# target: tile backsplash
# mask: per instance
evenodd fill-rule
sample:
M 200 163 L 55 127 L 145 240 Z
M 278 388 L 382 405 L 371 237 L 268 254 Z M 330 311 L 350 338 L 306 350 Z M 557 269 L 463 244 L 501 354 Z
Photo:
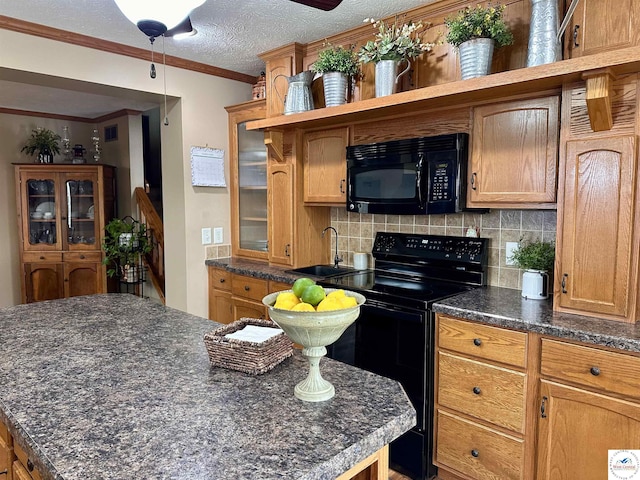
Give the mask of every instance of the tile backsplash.
M 528 240 L 539 239 L 554 242 L 556 237 L 556 210 L 493 210 L 485 214 L 466 212 L 456 214 L 415 216 L 411 215 L 385 215 L 349 213 L 343 208 L 335 208 L 331 211 L 331 222 L 338 232 L 338 251 L 347 265 L 353 265 L 353 252 L 371 252 L 376 232 L 380 231 L 460 236 L 464 236 L 469 227 L 479 228 L 480 237 L 489 238 L 488 284 L 498 286 L 517 289 L 521 289 L 521 273 L 518 268 L 506 265 L 505 250 L 505 243 L 509 241 L 519 241 L 521 237 Z M 332 236 L 332 252 L 335 247 L 335 238 Z

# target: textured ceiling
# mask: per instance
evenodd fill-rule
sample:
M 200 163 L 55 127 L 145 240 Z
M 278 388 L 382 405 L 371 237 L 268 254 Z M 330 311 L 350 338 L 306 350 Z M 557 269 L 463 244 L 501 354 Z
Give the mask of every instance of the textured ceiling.
M 365 18 L 379 18 L 426 4 L 433 0 L 345 0 L 334 10 L 326 12 L 286 0 L 208 0 L 190 14 L 192 22 L 199 34 L 184 40 L 166 39 L 165 46 L 167 54 L 251 75 L 258 75 L 265 66 L 258 58 L 258 54 L 292 42 L 306 43 L 324 38 L 360 25 Z M 141 48 L 149 48 L 148 38 L 125 18 L 112 0 L 0 0 L 0 14 L 10 17 Z M 63 92 L 50 92 L 45 97 L 49 102 L 66 100 L 60 96 Z M 8 96 L 3 93 L 4 85 L 0 83 L 0 106 L 15 108 L 20 107 L 6 105 Z M 95 111 L 99 110 L 100 99 L 84 98 Z M 11 101 L 15 102 L 21 98 L 14 85 L 8 85 L 13 94 Z M 30 97 L 32 105 L 37 103 L 33 90 Z M 92 112 L 76 112 L 82 117 Z

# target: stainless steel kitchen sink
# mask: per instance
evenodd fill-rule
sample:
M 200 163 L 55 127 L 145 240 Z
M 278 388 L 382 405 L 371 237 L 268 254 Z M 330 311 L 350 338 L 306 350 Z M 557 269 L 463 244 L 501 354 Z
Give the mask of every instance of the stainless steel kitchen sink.
M 287 273 L 293 273 L 297 274 L 308 275 L 325 278 L 343 274 L 356 271 L 353 267 L 342 267 L 344 266 L 335 267 L 332 265 L 314 265 L 312 266 L 302 267 L 294 269 L 288 270 L 287 269 Z

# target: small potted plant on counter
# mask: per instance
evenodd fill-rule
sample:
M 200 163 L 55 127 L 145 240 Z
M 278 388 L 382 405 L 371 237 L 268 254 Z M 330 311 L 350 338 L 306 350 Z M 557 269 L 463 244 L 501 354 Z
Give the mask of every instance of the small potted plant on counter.
M 322 74 L 325 103 L 327 107 L 345 104 L 347 96 L 347 87 L 350 78 L 355 78 L 359 73 L 359 66 L 357 55 L 354 51 L 352 46 L 348 49 L 341 46 L 334 46 L 329 43 L 324 43 L 324 49 L 319 52 L 318 59 L 311 65 L 310 69 L 315 72 Z
M 102 263 L 109 266 L 107 273 L 109 277 L 118 276 L 122 282 L 135 283 L 143 279 L 140 271 L 141 265 L 141 256 L 151 252 L 152 247 L 145 224 L 138 222 L 129 216 L 122 219 L 116 218 L 110 221 L 105 227 L 105 236 L 102 246 L 105 256 Z
M 518 267 L 524 270 L 522 281 L 522 296 L 531 299 L 544 299 L 548 298 L 549 283 L 549 272 L 553 271 L 555 256 L 555 245 L 550 242 L 539 241 L 525 242 L 521 238 L 519 246 L 512 253 L 512 259 Z
M 467 7 L 456 14 L 446 18 L 444 23 L 448 29 L 446 41 L 455 47 L 459 49 L 461 76 L 463 80 L 486 75 L 490 73 L 494 48 L 513 44 L 514 37 L 503 17 L 505 5 L 495 6 L 489 5 L 485 7 L 479 5 L 475 7 Z
M 33 155 L 37 153 L 37 163 L 53 163 L 53 156 L 60 153 L 60 149 L 58 143 L 61 139 L 60 135 L 56 134 L 52 131 L 45 128 L 40 127 L 33 130 L 31 135 L 20 151 L 24 152 L 28 155 Z

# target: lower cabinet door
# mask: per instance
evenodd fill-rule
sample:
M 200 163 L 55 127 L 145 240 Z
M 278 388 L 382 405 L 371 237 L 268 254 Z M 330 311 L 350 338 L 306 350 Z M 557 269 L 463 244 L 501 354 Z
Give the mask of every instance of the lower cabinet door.
M 259 318 L 264 319 L 268 318 L 267 313 L 267 308 L 261 303 L 245 300 L 233 296 L 233 319 L 237 320 L 244 317 L 253 318 Z
M 64 298 L 63 277 L 63 263 L 28 263 L 24 265 L 25 283 L 25 302 L 28 303 Z
M 565 479 L 598 480 L 609 478 L 609 467 L 608 450 L 625 450 L 638 449 L 640 445 L 640 404 L 622 400 L 543 380 L 540 391 L 540 416 L 538 420 L 538 451 L 537 480 L 558 480 Z M 633 478 L 619 475 L 613 478 Z
M 445 466 L 471 479 L 482 480 L 488 479 L 497 480 L 523 480 L 524 444 L 523 440 L 513 437 L 441 410 L 437 414 L 437 429 L 435 461 L 438 466 Z
M 234 319 L 233 314 L 233 307 L 232 296 L 230 292 L 221 291 L 216 289 L 212 289 L 210 295 L 209 318 L 214 321 L 225 324 L 231 323 Z
M 84 262 L 64 263 L 64 292 L 66 297 L 85 295 L 89 295 L 103 292 L 103 282 L 102 267 L 101 263 Z

